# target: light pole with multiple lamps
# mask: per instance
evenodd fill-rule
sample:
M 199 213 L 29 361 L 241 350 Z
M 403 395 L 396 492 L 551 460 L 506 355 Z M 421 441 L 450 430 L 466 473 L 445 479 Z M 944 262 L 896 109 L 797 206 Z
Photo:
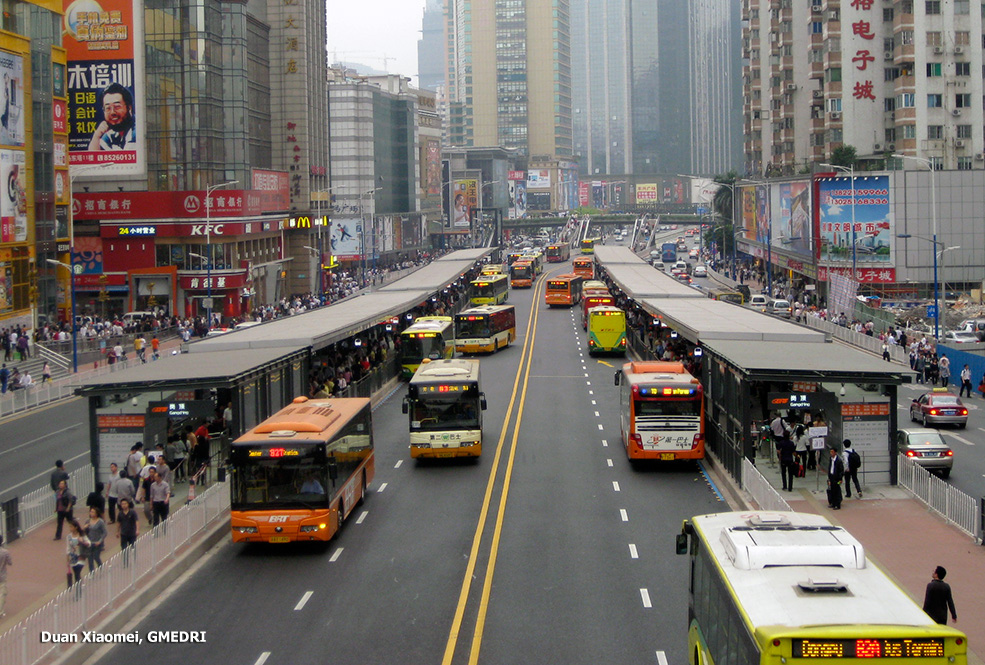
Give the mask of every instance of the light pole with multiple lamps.
M 939 339 L 939 321 L 940 317 L 939 304 L 938 259 L 937 247 L 944 243 L 939 243 L 937 238 L 938 230 L 936 195 L 936 167 L 931 160 L 919 157 L 895 153 L 891 156 L 896 158 L 913 160 L 927 166 L 931 174 L 931 205 L 932 227 L 932 242 L 934 246 L 933 266 L 934 278 L 935 339 Z M 896 237 L 908 237 L 910 234 L 901 234 Z
M 211 232 L 210 213 L 212 205 L 211 196 L 215 190 L 233 185 L 238 184 L 239 180 L 234 180 L 215 185 L 207 186 L 205 199 L 204 203 L 206 215 L 206 225 L 207 253 L 208 259 L 206 263 L 207 271 L 207 298 L 206 302 L 207 316 L 207 329 L 211 331 L 213 306 L 212 295 L 211 269 L 213 261 L 213 256 L 211 248 Z
M 47 263 L 63 267 L 68 271 L 69 275 L 70 307 L 70 324 L 72 343 L 72 353 L 73 373 L 78 373 L 78 362 L 77 331 L 75 322 L 76 314 L 76 301 L 74 285 L 74 265 L 53 259 L 46 259 Z M 70 248 L 70 257 L 72 256 Z
M 367 249 L 365 238 L 366 230 L 366 223 L 363 203 L 363 199 L 367 197 L 373 197 L 377 191 L 383 190 L 382 185 L 364 192 L 359 195 L 360 214 L 361 226 L 360 236 L 361 256 L 361 287 L 364 288 L 369 284 L 366 279 L 367 265 L 366 249 Z
M 852 244 L 852 281 L 858 281 L 857 264 L 857 240 L 856 217 L 856 202 L 855 183 L 854 166 L 846 167 L 822 162 L 819 166 L 832 168 L 849 174 L 851 181 L 851 199 L 852 197 L 851 210 Z

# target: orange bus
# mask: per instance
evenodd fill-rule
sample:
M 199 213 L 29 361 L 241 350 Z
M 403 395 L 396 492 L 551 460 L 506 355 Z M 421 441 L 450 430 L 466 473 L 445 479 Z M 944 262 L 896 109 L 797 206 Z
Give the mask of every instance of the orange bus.
M 589 256 L 579 256 L 572 260 L 574 274 L 581 276 L 586 280 L 591 280 L 595 278 L 594 269 L 594 259 Z
M 567 243 L 563 243 L 559 244 L 554 244 L 546 246 L 546 253 L 547 261 L 551 263 L 558 262 L 564 262 L 568 260 L 570 256 L 570 245 Z
M 545 296 L 545 301 L 548 307 L 561 306 L 573 306 L 579 303 L 582 298 L 582 277 L 572 274 L 563 274 L 552 278 L 547 281 Z
M 356 505 L 362 503 L 374 475 L 374 458 L 371 402 L 366 398 L 297 399 L 234 441 L 231 447 L 231 529 L 233 542 L 285 543 L 295 541 L 330 541 Z
M 595 293 L 583 293 L 582 304 L 582 325 L 584 330 L 587 330 L 588 312 L 591 308 L 602 306 L 616 306 L 615 298 L 607 293 L 603 294 Z
M 532 259 L 521 258 L 510 265 L 510 286 L 513 288 L 532 288 L 535 277 L 535 269 Z
M 705 455 L 705 417 L 702 386 L 697 379 L 687 372 L 681 362 L 629 362 L 615 373 L 615 385 L 620 386 L 620 413 L 621 435 L 629 460 L 647 459 L 665 461 L 703 459 Z

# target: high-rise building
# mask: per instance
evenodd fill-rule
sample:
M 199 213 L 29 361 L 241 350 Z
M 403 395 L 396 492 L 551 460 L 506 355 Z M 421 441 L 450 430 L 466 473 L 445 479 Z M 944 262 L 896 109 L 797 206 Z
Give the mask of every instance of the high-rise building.
M 927 160 L 940 169 L 984 169 L 983 138 L 982 15 L 965 0 L 953 2 L 901 0 L 880 3 L 813 0 L 809 3 L 743 0 L 743 85 L 746 171 L 753 174 L 798 172 L 808 163 L 828 160 L 837 146 L 853 146 L 860 160 L 882 161 L 896 152 Z M 906 169 L 921 166 L 912 160 L 905 160 Z
M 690 2 L 662 0 L 571 0 L 573 117 L 575 152 L 582 175 L 677 173 L 723 173 L 741 162 L 741 125 L 735 110 L 741 103 L 738 75 L 741 69 L 738 46 L 739 16 L 737 7 L 726 0 L 697 0 Z
M 445 0 L 445 33 L 447 62 L 445 74 L 446 92 L 449 105 L 449 142 L 453 145 L 485 147 L 499 146 L 515 149 L 524 154 L 553 158 L 568 157 L 572 154 L 571 114 L 571 65 L 568 0 Z
M 443 83 L 445 74 L 445 54 L 443 40 L 445 22 L 444 17 L 444 0 L 427 0 L 422 19 L 422 36 L 418 43 L 418 79 L 419 87 L 424 90 L 436 91 Z

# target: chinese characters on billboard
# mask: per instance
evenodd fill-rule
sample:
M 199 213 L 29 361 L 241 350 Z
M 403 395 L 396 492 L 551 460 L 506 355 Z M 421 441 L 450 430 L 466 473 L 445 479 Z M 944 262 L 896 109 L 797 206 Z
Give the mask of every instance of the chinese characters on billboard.
M 783 250 L 800 255 L 805 259 L 811 258 L 811 240 L 813 235 L 811 221 L 810 182 L 806 181 L 788 182 L 771 185 L 776 202 L 772 209 L 779 212 L 778 218 L 774 217 L 772 224 L 772 245 Z
M 100 5 L 64 0 L 63 44 L 68 53 L 69 153 L 71 166 L 107 163 L 113 165 L 102 169 L 102 175 L 143 174 L 146 169 L 145 135 L 143 129 L 143 72 L 142 3 L 132 0 L 101 0 Z
M 509 180 L 508 184 L 509 202 L 508 219 L 521 219 L 526 217 L 527 211 L 526 184 L 526 180 Z
M 23 77 L 23 67 L 24 59 L 18 55 L 0 51 L 0 76 L 2 76 L 2 87 L 0 87 L 0 144 L 7 146 L 25 146 L 25 125 Z
M 473 179 L 454 180 L 453 193 L 451 198 L 452 208 L 450 217 L 453 227 L 459 229 L 470 229 L 471 212 L 478 205 L 477 192 L 477 180 Z

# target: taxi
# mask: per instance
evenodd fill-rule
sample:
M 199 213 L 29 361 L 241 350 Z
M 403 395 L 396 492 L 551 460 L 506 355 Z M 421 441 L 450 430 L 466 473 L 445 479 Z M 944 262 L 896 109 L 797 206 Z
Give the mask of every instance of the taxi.
M 967 424 L 968 410 L 963 404 L 960 398 L 944 388 L 936 388 L 932 391 L 922 394 L 913 400 L 910 407 L 910 420 L 922 423 L 924 427 L 942 424 L 953 424 L 961 428 L 965 428 Z

